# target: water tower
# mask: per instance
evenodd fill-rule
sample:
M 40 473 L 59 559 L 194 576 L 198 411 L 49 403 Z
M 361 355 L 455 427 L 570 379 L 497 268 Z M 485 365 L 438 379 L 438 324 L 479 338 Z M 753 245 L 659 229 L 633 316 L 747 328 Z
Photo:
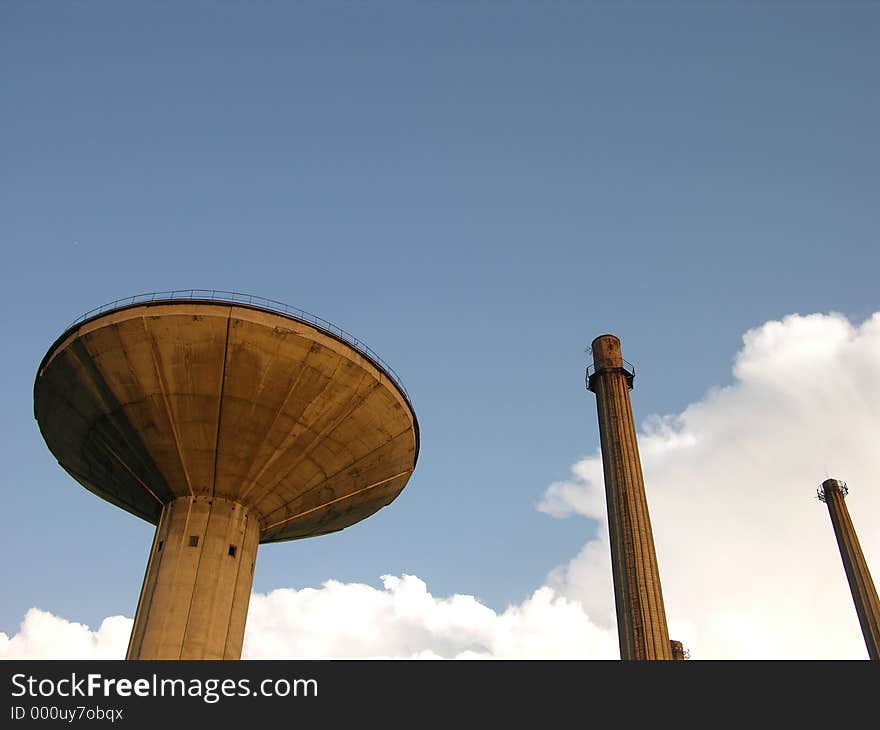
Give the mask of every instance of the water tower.
M 341 530 L 373 514 L 398 496 L 415 468 L 419 449 L 419 428 L 411 402 L 396 373 L 362 342 L 323 319 L 270 300 L 229 292 L 190 290 L 136 296 L 109 304 L 83 316 L 60 336 L 41 361 L 34 387 L 34 412 L 44 439 L 61 466 L 82 485 L 105 500 L 157 525 L 127 653 L 128 659 L 236 659 L 240 657 L 258 544 L 311 537 Z

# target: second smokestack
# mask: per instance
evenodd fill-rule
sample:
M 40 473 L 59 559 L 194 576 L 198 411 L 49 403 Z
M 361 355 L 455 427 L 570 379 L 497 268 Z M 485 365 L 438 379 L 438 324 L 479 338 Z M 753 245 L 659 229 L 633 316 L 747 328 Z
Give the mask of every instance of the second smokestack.
M 594 362 L 588 370 L 587 388 L 596 395 L 610 536 L 613 578 L 621 659 L 673 659 L 638 448 L 629 392 L 633 384 L 634 370 L 622 357 L 619 338 L 607 333 L 598 337 L 591 343 Z

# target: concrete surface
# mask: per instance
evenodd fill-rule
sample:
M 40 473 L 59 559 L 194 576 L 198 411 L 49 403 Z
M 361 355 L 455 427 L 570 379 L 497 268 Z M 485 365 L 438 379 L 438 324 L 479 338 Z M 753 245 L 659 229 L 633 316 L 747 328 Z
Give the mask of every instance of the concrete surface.
M 158 526 L 149 561 L 129 650 L 129 658 L 237 658 L 240 654 L 257 544 L 309 537 L 336 531 L 360 521 L 394 500 L 408 482 L 418 456 L 418 424 L 407 398 L 383 369 L 352 346 L 311 325 L 287 316 L 239 304 L 180 301 L 137 305 L 112 311 L 72 327 L 52 346 L 40 366 L 34 388 L 34 413 L 47 444 L 64 469 L 93 493 Z
M 589 382 L 596 395 L 609 525 L 613 578 L 621 658 L 626 660 L 673 659 L 662 593 L 629 393 L 629 379 L 625 369 L 618 338 L 612 335 L 601 335 L 591 343 L 596 374 Z
M 827 506 L 839 548 L 843 564 L 870 659 L 880 661 L 880 601 L 846 505 L 845 494 L 840 481 L 835 479 L 827 479 L 822 484 L 820 493 Z

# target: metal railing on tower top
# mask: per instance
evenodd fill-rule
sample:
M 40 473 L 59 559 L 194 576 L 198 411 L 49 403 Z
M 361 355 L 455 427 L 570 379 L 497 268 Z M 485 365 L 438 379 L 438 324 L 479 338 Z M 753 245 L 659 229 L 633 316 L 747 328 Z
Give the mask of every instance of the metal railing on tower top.
M 376 352 L 360 339 L 333 323 L 309 312 L 282 302 L 255 295 L 223 290 L 191 289 L 182 289 L 139 294 L 115 300 L 90 310 L 71 322 L 67 329 L 96 316 L 118 309 L 135 305 L 161 301 L 184 300 L 212 301 L 243 304 L 270 311 L 287 315 L 313 325 L 341 339 L 372 360 L 384 370 L 410 401 L 409 395 L 399 375 Z
M 618 369 L 621 370 L 626 377 L 627 382 L 629 389 L 632 389 L 635 375 L 635 367 L 628 361 L 622 358 L 622 367 Z M 592 363 L 586 367 L 585 378 L 585 383 L 587 390 L 593 390 L 592 379 L 596 377 L 597 371 L 595 363 Z

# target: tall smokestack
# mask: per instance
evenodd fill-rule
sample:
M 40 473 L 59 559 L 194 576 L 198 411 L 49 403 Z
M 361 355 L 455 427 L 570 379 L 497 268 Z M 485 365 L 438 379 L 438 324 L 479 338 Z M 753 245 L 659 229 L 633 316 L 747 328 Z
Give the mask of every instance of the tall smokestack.
M 609 525 L 614 589 L 621 659 L 673 659 L 664 605 L 629 393 L 633 383 L 634 369 L 622 358 L 619 338 L 607 334 L 597 337 L 592 344 L 594 363 L 587 371 L 587 388 L 596 395 Z
M 870 659 L 880 661 L 880 601 L 863 554 L 845 502 L 848 491 L 846 483 L 835 479 L 827 479 L 822 483 L 817 495 L 820 500 L 826 503 L 831 519 L 841 556 Z

